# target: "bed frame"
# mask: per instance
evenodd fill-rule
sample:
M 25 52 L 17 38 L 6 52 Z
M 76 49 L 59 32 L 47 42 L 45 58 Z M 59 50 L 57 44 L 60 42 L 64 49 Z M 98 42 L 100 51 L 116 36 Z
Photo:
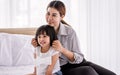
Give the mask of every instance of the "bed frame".
M 0 33 L 3 33 L 1 32 L 5 33 L 18 34 L 33 35 L 35 35 L 35 34 L 37 28 L 0 28 Z

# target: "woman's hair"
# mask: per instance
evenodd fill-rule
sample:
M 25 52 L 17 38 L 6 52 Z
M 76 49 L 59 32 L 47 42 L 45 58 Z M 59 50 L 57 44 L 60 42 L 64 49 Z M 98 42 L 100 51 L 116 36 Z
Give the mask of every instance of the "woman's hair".
M 58 39 L 56 33 L 54 29 L 55 28 L 49 25 L 43 25 L 39 27 L 36 32 L 35 38 L 37 41 L 38 44 L 38 36 L 42 34 L 44 35 L 46 32 L 46 35 L 50 37 L 50 46 L 52 46 L 53 41 Z M 39 43 L 38 46 L 40 46 Z
M 63 15 L 65 16 L 66 12 L 66 9 L 64 3 L 58 0 L 54 0 L 52 1 L 48 4 L 47 9 L 50 8 L 48 7 L 55 8 L 58 12 L 59 10 L 60 16 L 64 16 Z M 62 23 L 68 25 L 70 24 L 67 23 L 63 20 L 61 20 Z

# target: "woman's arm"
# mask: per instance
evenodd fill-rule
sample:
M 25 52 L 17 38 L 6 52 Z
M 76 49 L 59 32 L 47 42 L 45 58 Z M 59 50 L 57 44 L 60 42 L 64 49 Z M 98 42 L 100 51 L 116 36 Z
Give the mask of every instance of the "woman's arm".
M 51 65 L 49 65 L 46 71 L 46 75 L 52 75 L 52 72 L 57 61 L 58 59 L 59 61 L 59 53 L 56 54 L 52 56 L 52 61 Z
M 72 63 L 75 59 L 74 56 L 74 53 L 69 50 L 67 50 L 67 49 L 62 47 L 60 51 L 63 55 L 64 54 Z
M 59 40 L 57 40 L 53 42 L 52 47 L 56 49 L 54 50 L 57 50 L 63 54 L 72 62 L 75 60 L 74 57 L 74 53 L 64 48 L 61 44 Z
M 76 34 L 73 30 L 72 33 L 68 35 L 65 37 L 60 36 L 62 37 L 61 43 L 59 40 L 54 41 L 52 45 L 53 47 L 53 49 L 54 47 L 56 51 L 57 50 L 61 52 L 62 54 L 68 58 L 70 63 L 81 63 L 82 62 L 84 57 L 80 50 L 80 45 Z M 64 46 L 64 48 L 61 44 L 62 41 L 62 43 Z

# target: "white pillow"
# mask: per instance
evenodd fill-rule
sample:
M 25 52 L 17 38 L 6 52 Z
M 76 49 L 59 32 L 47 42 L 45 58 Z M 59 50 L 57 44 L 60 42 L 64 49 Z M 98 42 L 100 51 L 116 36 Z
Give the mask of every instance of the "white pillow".
M 11 36 L 7 35 L 3 33 L 0 33 L 0 65 L 4 66 L 8 66 L 12 65 L 12 52 L 11 39 L 12 39 Z
M 7 47 L 2 47 L 4 51 L 5 48 L 6 51 L 8 51 L 8 54 L 10 57 L 8 58 L 12 59 L 12 65 L 14 66 L 29 65 L 33 65 L 34 63 L 34 55 L 33 57 L 34 49 L 32 45 L 31 46 L 31 41 L 33 37 L 33 36 L 28 35 L 14 34 L 7 34 L 7 33 L 3 35 L 7 36 L 7 38 L 11 38 L 7 40 L 11 41 L 5 44 L 10 45 L 9 49 L 8 47 L 6 48 Z M 9 62 L 6 64 L 7 66 L 10 61 L 9 59 Z M 3 52 L 7 54 L 7 52 L 6 53 L 5 51 Z M 9 65 L 11 65 L 10 63 Z M 4 57 L 3 58 L 4 60 Z

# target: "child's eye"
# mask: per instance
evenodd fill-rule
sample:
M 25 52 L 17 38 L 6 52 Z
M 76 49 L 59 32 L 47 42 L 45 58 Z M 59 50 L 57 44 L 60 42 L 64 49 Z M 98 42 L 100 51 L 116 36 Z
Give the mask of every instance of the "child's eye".
M 39 35 L 38 38 L 41 38 Z
M 45 37 L 46 37 L 46 35 L 42 36 Z
M 55 17 L 58 15 L 54 14 L 51 16 Z

